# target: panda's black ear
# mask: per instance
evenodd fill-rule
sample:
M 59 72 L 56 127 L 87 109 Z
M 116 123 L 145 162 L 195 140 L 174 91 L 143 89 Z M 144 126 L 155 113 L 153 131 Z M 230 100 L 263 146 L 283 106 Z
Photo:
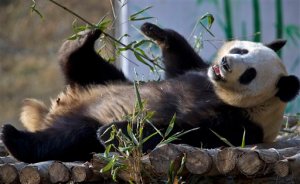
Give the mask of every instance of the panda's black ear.
M 286 102 L 293 100 L 298 94 L 299 92 L 300 86 L 300 82 L 298 78 L 295 76 L 291 75 L 289 76 L 284 76 L 280 78 L 277 84 L 278 91 L 276 95 L 276 96 L 280 98 L 281 101 Z
M 278 51 L 286 44 L 287 40 L 282 39 L 278 39 L 270 43 L 266 44 L 264 44 L 265 46 L 275 51 L 276 52 Z

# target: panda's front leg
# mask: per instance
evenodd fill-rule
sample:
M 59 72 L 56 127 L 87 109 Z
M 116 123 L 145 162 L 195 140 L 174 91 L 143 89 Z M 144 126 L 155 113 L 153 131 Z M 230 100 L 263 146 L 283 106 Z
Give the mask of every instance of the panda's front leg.
M 75 85 L 87 86 L 93 84 L 105 84 L 110 82 L 119 81 L 127 81 L 127 80 L 122 72 L 118 70 L 115 66 L 111 64 L 104 59 L 95 51 L 94 44 L 101 34 L 101 30 L 90 30 L 88 31 L 80 32 L 77 39 L 73 40 L 68 40 L 63 43 L 60 49 L 59 54 L 59 59 L 60 65 L 62 70 L 67 84 Z
M 162 55 L 165 72 L 165 78 L 173 78 L 183 74 L 189 71 L 201 70 L 205 70 L 208 68 L 208 64 L 199 56 L 184 37 L 175 31 L 170 29 L 163 29 L 153 24 L 149 23 L 144 23 L 141 27 L 141 31 L 147 36 L 154 40 L 159 46 L 162 52 Z

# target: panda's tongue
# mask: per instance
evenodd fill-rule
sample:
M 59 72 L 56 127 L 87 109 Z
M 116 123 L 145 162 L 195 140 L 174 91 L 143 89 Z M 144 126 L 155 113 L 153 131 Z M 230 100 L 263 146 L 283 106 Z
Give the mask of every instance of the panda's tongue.
M 220 76 L 220 69 L 218 65 L 215 65 L 212 67 L 214 71 L 217 76 Z

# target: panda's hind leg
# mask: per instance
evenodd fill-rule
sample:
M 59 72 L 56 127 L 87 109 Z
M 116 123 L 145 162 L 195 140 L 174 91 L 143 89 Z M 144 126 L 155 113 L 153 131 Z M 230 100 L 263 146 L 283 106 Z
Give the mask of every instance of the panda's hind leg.
M 4 125 L 2 131 L 1 137 L 3 142 L 9 153 L 19 160 L 24 162 L 31 163 L 49 160 L 72 161 L 86 161 L 90 159 L 92 152 L 100 152 L 104 150 L 103 147 L 97 139 L 96 132 L 98 127 L 100 126 L 98 122 L 87 118 L 72 119 L 67 119 L 63 121 L 57 122 L 51 127 L 41 131 L 34 132 L 20 131 L 11 125 Z
M 75 84 L 83 86 L 94 84 L 105 84 L 109 82 L 120 81 L 127 81 L 123 73 L 119 70 L 113 65 L 108 62 L 104 59 L 95 51 L 94 44 L 101 34 L 101 30 L 91 30 L 78 33 L 79 35 L 76 40 L 68 40 L 63 43 L 60 49 L 59 54 L 59 61 L 67 84 Z

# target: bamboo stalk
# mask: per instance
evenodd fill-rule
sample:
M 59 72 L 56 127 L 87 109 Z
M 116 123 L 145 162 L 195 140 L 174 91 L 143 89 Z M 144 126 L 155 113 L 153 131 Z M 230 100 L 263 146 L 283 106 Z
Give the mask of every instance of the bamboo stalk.
M 229 0 L 224 0 L 224 9 L 225 17 L 226 33 L 225 31 L 226 35 L 228 41 L 229 40 L 233 38 L 233 32 L 232 23 L 231 6 L 230 2 L 232 1 Z
M 260 13 L 260 9 L 259 0 L 254 0 L 252 1 L 253 13 L 254 11 L 253 15 L 253 19 L 254 35 L 253 41 L 256 42 L 260 42 L 261 40 L 261 30 Z

